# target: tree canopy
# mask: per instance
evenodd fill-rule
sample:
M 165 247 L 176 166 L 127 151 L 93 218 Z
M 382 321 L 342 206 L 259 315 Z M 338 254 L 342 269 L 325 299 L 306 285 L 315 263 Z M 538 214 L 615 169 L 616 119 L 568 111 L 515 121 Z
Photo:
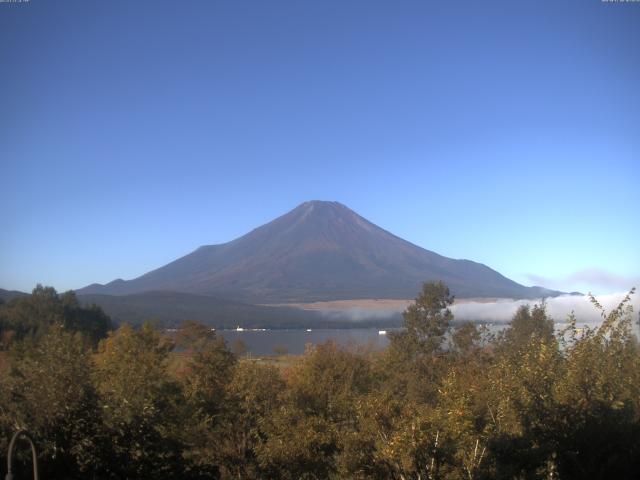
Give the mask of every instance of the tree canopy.
M 0 304 L 0 349 L 6 349 L 13 340 L 21 340 L 27 337 L 37 338 L 42 335 L 52 326 L 59 325 L 70 331 L 78 331 L 94 344 L 105 337 L 112 328 L 111 319 L 95 304 L 84 306 L 80 304 L 74 292 L 70 291 L 59 295 L 54 288 L 38 285 L 33 290 L 31 295 L 14 298 L 4 304 Z
M 477 324 L 454 324 L 450 307 L 453 299 L 443 283 L 426 284 L 414 304 L 405 311 L 405 329 L 392 337 L 389 348 L 379 351 L 356 346 L 345 348 L 331 342 L 310 347 L 303 356 L 272 360 L 237 356 L 213 330 L 194 322 L 185 322 L 177 332 L 165 333 L 148 324 L 136 329 L 125 325 L 103 337 L 104 316 L 92 307 L 80 307 L 72 294 L 59 295 L 52 289 L 37 287 L 31 299 L 13 300 L 2 306 L 3 333 L 13 332 L 0 355 L 0 455 L 4 455 L 10 434 L 17 428 L 27 428 L 38 442 L 43 478 L 317 479 L 467 480 L 482 479 L 637 479 L 640 475 L 640 346 L 632 331 L 633 313 L 627 296 L 614 311 L 603 312 L 603 323 L 596 328 L 581 328 L 573 316 L 563 329 L 556 331 L 543 303 L 519 309 L 503 332 L 494 336 Z M 18 456 L 17 474 L 26 473 L 25 457 Z

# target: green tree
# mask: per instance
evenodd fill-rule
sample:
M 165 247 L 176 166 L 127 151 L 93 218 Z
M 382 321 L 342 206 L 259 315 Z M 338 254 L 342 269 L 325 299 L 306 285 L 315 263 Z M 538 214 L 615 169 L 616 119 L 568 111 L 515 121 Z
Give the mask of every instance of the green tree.
M 271 473 L 271 477 L 287 479 L 310 478 L 324 479 L 337 476 L 338 469 L 336 461 L 345 451 L 343 442 L 358 425 L 356 405 L 359 399 L 372 389 L 374 380 L 367 354 L 339 348 L 334 342 L 328 342 L 309 350 L 287 376 L 288 387 L 283 394 L 281 406 L 264 423 L 264 430 L 268 440 L 258 446 L 258 457 L 263 468 Z
M 504 332 L 494 337 L 472 323 L 451 328 L 451 296 L 443 283 L 425 284 L 421 294 L 405 313 L 405 331 L 391 335 L 391 346 L 382 352 L 340 347 L 333 342 L 309 347 L 302 357 L 292 356 L 286 368 L 235 357 L 221 337 L 204 325 L 186 321 L 171 338 L 147 324 L 138 330 L 124 326 L 101 341 L 96 354 L 91 345 L 106 327 L 104 314 L 79 305 L 75 296 L 39 286 L 29 299 L 0 306 L 0 324 L 11 337 L 9 350 L 0 351 L 0 454 L 6 447 L 6 439 L 16 427 L 25 427 L 34 433 L 41 449 L 41 466 L 47 478 L 162 478 L 416 480 L 595 478 L 636 479 L 640 472 L 640 346 L 632 331 L 631 293 L 608 314 L 592 297 L 604 320 L 598 328 L 580 328 L 572 315 L 567 328 L 557 334 L 543 304 L 519 309 Z
M 512 319 L 508 328 L 503 331 L 500 339 L 502 346 L 517 352 L 519 349 L 528 345 L 532 337 L 534 336 L 548 343 L 554 341 L 554 324 L 553 319 L 548 316 L 546 312 L 546 306 L 544 302 L 540 304 L 535 304 L 532 309 L 529 305 L 524 305 L 518 308 Z
M 0 387 L 7 395 L 3 403 L 1 420 L 4 424 L 3 430 L 7 435 L 19 428 L 25 428 L 33 434 L 37 441 L 41 457 L 42 475 L 51 478 L 82 478 L 100 471 L 102 452 L 100 429 L 101 415 L 91 377 L 91 354 L 84 338 L 79 334 L 66 331 L 59 325 L 53 325 L 37 342 L 27 339 L 13 348 L 11 352 L 12 369 Z
M 110 318 L 104 313 L 100 307 L 94 304 L 85 307 L 80 305 L 74 292 L 70 291 L 60 295 L 51 287 L 45 287 L 38 285 L 29 296 L 14 298 L 5 305 L 0 306 L 0 348 L 7 348 L 12 340 L 20 340 L 26 337 L 37 338 L 42 335 L 53 325 L 60 325 L 69 330 L 80 332 L 88 338 L 95 346 L 99 340 L 105 337 L 112 326 Z
M 107 337 L 108 332 L 112 329 L 112 323 L 110 317 L 104 313 L 101 307 L 95 304 L 90 304 L 86 306 L 82 306 L 77 299 L 75 292 L 69 291 L 59 295 L 59 299 L 62 309 L 63 326 L 70 331 L 76 331 L 82 333 L 90 341 L 93 346 L 97 346 L 98 342 L 102 339 Z
M 28 336 L 35 337 L 44 333 L 49 326 L 56 324 L 63 324 L 63 309 L 56 291 L 51 287 L 44 287 L 38 284 L 30 296 L 13 298 L 2 308 L 3 312 L 1 328 L 3 332 L 3 337 L 15 340 L 20 340 Z M 4 344 L 5 348 L 9 346 Z
M 434 401 L 438 385 L 446 371 L 445 353 L 443 348 L 453 315 L 448 307 L 454 302 L 447 286 L 441 282 L 424 283 L 421 293 L 403 314 L 404 322 L 404 329 L 398 332 L 393 332 L 389 334 L 390 344 L 383 369 L 387 376 L 386 388 L 392 389 L 396 395 L 406 395 L 418 401 Z
M 483 341 L 483 334 L 489 333 L 484 329 L 479 329 L 473 322 L 465 322 L 455 328 L 451 337 L 451 348 L 453 351 L 467 359 L 472 357 L 479 353 L 481 349 Z
M 180 437 L 185 445 L 185 457 L 190 463 L 194 472 L 204 475 L 217 476 L 222 459 L 221 440 L 223 419 L 225 414 L 227 386 L 231 380 L 236 362 L 236 357 L 228 350 L 224 339 L 209 328 L 196 322 L 185 322 L 178 331 L 176 337 L 178 344 L 185 349 L 186 360 L 178 376 L 184 401 L 181 415 L 183 419 L 180 431 Z
M 442 443 L 433 408 L 429 405 L 404 397 L 399 397 L 390 391 L 378 390 L 369 393 L 357 403 L 358 417 L 358 427 L 345 436 L 346 442 L 345 454 L 341 458 L 341 478 L 410 480 L 438 478 L 443 455 Z
M 271 418 L 280 405 L 280 397 L 285 388 L 285 383 L 280 372 L 276 367 L 260 364 L 255 361 L 247 360 L 237 364 L 226 390 L 225 408 L 220 420 L 219 436 L 217 445 L 220 452 L 220 462 L 223 478 L 260 479 L 268 477 L 270 472 L 261 467 L 257 457 L 257 452 L 265 443 L 268 437 L 261 426 Z
M 556 395 L 559 405 L 555 413 L 556 421 L 549 425 L 549 441 L 557 444 L 557 464 L 561 478 L 615 478 L 626 479 L 637 478 L 640 471 L 640 351 L 637 338 L 632 334 L 633 311 L 629 301 L 636 290 L 632 289 L 619 305 L 608 314 L 592 296 L 592 301 L 602 314 L 603 322 L 598 328 L 578 330 L 575 317 L 571 317 L 569 327 L 561 335 L 565 342 L 565 369 L 556 386 Z
M 404 352 L 408 355 L 413 357 L 430 356 L 440 352 L 453 317 L 449 307 L 453 302 L 454 298 L 450 294 L 448 287 L 443 282 L 430 282 L 424 284 L 421 293 L 403 314 L 404 322 L 404 330 L 400 332 L 392 332 L 391 337 L 391 347 Z
M 96 371 L 95 377 L 102 407 L 105 428 L 112 450 L 108 465 L 108 474 L 120 478 L 162 478 L 177 474 L 183 470 L 182 457 L 183 446 L 175 434 L 179 424 L 179 414 L 180 391 L 177 384 L 168 376 L 167 369 L 168 356 L 174 344 L 146 323 L 138 332 L 127 325 L 110 334 L 108 338 L 100 342 L 98 353 L 95 358 Z
M 498 337 L 495 345 L 496 355 L 491 367 L 487 401 L 494 433 L 489 442 L 493 470 L 492 474 L 498 478 L 545 478 L 558 448 L 548 440 L 548 426 L 553 420 L 553 413 L 558 408 L 554 393 L 556 382 L 563 375 L 564 364 L 558 341 L 553 333 L 553 320 L 547 316 L 545 304 L 540 304 L 531 309 L 527 306 L 520 307 L 515 314 L 511 323 Z

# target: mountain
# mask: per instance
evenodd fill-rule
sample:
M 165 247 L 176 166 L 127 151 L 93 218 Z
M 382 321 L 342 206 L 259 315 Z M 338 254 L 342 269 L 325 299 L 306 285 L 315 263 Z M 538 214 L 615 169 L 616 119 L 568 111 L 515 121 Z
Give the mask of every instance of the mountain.
M 443 280 L 457 297 L 537 298 L 561 293 L 538 287 L 524 287 L 482 264 L 467 260 L 450 259 L 410 243 L 375 225 L 338 202 L 311 201 L 302 204 L 288 213 L 228 243 L 204 246 L 164 266 L 129 281 L 119 279 L 105 285 L 93 284 L 78 291 L 79 294 L 129 295 L 149 291 L 172 291 L 217 297 L 260 304 L 371 298 L 415 298 L 424 281 Z

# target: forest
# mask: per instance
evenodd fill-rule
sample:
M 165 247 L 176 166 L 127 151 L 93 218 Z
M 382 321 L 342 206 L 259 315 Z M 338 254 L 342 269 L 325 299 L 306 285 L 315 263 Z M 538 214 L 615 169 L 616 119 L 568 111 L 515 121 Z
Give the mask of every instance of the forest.
M 405 328 L 391 335 L 389 347 L 381 351 L 361 346 L 341 347 L 332 342 L 308 347 L 304 355 L 288 357 L 286 362 L 234 354 L 221 337 L 202 324 L 187 321 L 172 336 L 148 323 L 138 328 L 125 325 L 115 328 L 99 307 L 82 305 L 72 292 L 58 294 L 53 288 L 38 286 L 30 296 L 12 299 L 0 306 L 0 475 L 5 473 L 7 442 L 19 427 L 29 431 L 38 447 L 41 479 L 392 479 L 396 480 L 555 479 L 640 479 L 640 349 L 632 328 L 637 318 L 629 305 L 633 289 L 616 308 L 606 313 L 593 296 L 592 303 L 603 315 L 598 328 L 579 328 L 571 313 L 564 329 L 557 331 L 543 303 L 521 307 L 501 334 L 492 334 L 475 323 L 456 323 L 449 308 L 453 299 L 444 283 L 426 283 L 417 299 L 403 314 Z M 31 478 L 29 450 L 21 443 L 13 478 Z

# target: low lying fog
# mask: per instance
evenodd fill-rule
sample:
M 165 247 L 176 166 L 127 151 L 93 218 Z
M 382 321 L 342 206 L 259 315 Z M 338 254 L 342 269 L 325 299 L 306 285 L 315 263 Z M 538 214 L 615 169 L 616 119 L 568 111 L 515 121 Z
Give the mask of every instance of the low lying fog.
M 500 299 L 494 302 L 478 301 L 467 301 L 455 304 L 451 308 L 456 320 L 471 320 L 501 323 L 510 321 L 513 315 L 520 306 L 528 304 L 532 306 L 542 300 L 522 300 Z M 548 314 L 558 323 L 565 322 L 569 314 L 573 311 L 579 323 L 588 323 L 599 322 L 602 318 L 599 311 L 592 304 L 587 296 L 572 296 L 569 295 L 545 299 Z M 399 316 L 400 310 L 378 310 L 363 308 L 350 308 L 324 311 L 322 313 L 328 317 L 346 319 L 354 321 L 375 320 Z M 596 296 L 598 301 L 608 312 L 615 308 L 628 292 Z M 636 320 L 640 311 L 640 298 L 639 294 L 633 294 L 631 302 L 634 314 Z
M 540 303 L 541 300 L 519 300 L 501 299 L 494 302 L 487 303 L 471 302 L 456 304 L 451 309 L 456 319 L 461 320 L 474 320 L 500 322 L 508 322 L 518 308 L 522 305 Z M 557 322 L 564 322 L 573 310 L 578 322 L 596 322 L 601 320 L 600 312 L 596 309 L 587 296 L 572 296 L 569 295 L 546 299 L 547 313 Z M 615 308 L 628 292 L 596 296 L 597 300 L 604 308 L 607 313 Z M 636 319 L 640 308 L 640 296 L 634 294 L 631 301 Z

